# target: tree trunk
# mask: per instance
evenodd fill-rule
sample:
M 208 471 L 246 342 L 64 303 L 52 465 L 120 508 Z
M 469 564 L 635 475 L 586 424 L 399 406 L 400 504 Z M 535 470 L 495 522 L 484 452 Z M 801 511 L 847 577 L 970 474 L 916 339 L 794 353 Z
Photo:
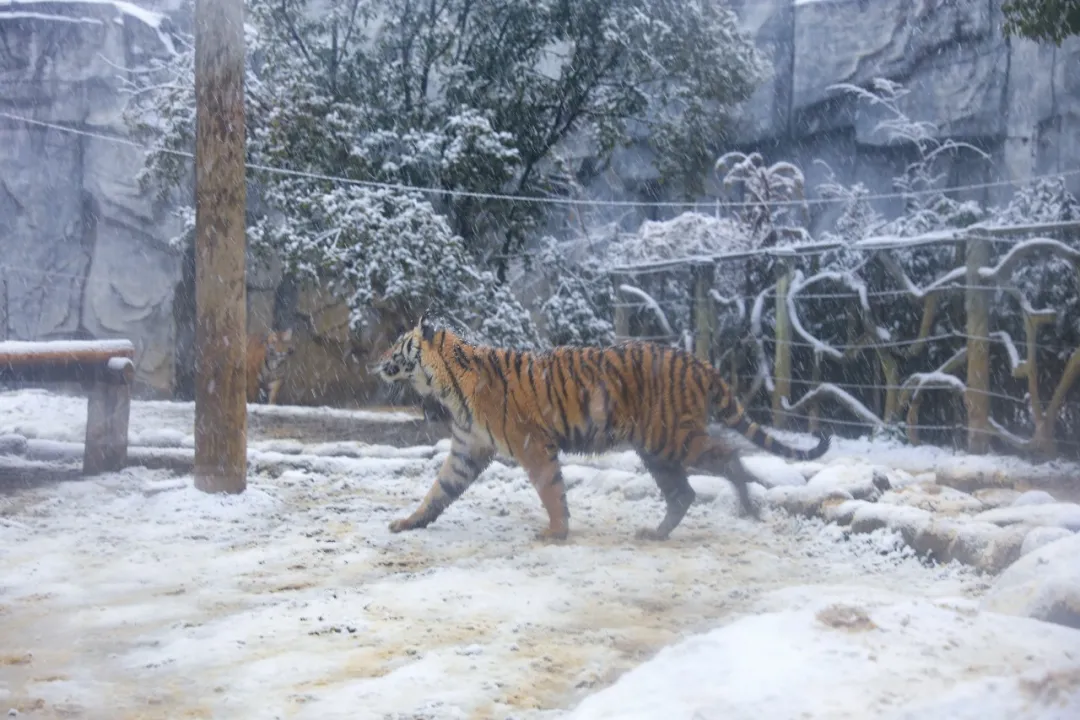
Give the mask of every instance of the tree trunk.
M 196 28 L 195 86 L 196 96 L 196 280 L 195 487 L 206 492 L 242 492 L 246 487 L 246 296 L 245 273 L 245 149 L 243 0 L 196 0 Z

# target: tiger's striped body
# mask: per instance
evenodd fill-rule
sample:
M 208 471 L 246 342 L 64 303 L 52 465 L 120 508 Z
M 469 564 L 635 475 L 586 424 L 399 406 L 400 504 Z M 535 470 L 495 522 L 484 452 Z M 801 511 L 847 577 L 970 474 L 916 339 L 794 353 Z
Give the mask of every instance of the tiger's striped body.
M 272 331 L 264 338 L 258 335 L 249 335 L 247 339 L 247 366 L 246 371 L 247 383 L 246 394 L 248 403 L 255 403 L 265 399 L 266 404 L 276 404 L 277 398 L 284 381 L 286 359 L 295 351 L 292 342 L 292 330 L 290 329 Z
M 815 448 L 805 451 L 784 446 L 749 419 L 723 379 L 710 365 L 681 350 L 647 343 L 634 343 L 605 348 L 558 348 L 542 354 L 471 345 L 449 331 L 435 328 L 422 319 L 419 325 L 403 335 L 385 354 L 378 369 L 385 382 L 409 382 L 421 395 L 437 397 L 452 415 L 451 452 L 419 508 L 408 517 L 391 523 L 393 533 L 423 527 L 434 521 L 488 466 L 496 453 L 516 459 L 526 471 L 549 516 L 549 526 L 540 536 L 561 539 L 567 536 L 569 515 L 564 484 L 558 461 L 558 451 L 594 453 L 628 443 L 636 450 L 664 496 L 668 510 L 658 528 L 639 531 L 638 537 L 664 539 L 680 522 L 696 496 L 686 477 L 689 469 L 725 476 L 735 484 L 743 507 L 753 514 L 747 484 L 753 479 L 743 467 L 734 448 L 706 433 L 713 406 L 720 410 L 727 425 L 741 431 L 751 442 L 780 455 L 796 459 L 815 459 L 828 449 L 829 439 L 823 436 Z

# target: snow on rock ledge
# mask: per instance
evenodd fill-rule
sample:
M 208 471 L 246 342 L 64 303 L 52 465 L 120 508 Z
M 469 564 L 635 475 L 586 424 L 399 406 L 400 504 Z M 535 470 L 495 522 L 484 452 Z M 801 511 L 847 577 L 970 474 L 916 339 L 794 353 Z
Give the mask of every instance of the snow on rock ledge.
M 1038 527 L 1029 531 L 1025 536 L 1020 553 L 1021 557 L 1030 553 L 1050 543 L 1073 536 L 1072 532 L 1063 528 L 1053 527 Z
M 1038 619 L 1080 629 L 1080 535 L 1072 535 L 1045 545 L 1022 557 L 998 577 L 982 601 L 982 608 L 989 611 Z M 1072 717 L 1080 717 L 1079 711 Z
M 1039 491 L 1024 493 L 1004 488 L 976 491 L 978 496 L 933 481 L 928 474 L 916 475 L 850 458 L 839 458 L 819 469 L 804 486 L 780 486 L 769 489 L 765 497 L 769 505 L 791 514 L 817 518 L 849 528 L 853 533 L 870 533 L 882 529 L 894 531 L 919 555 L 941 562 L 957 561 L 990 573 L 999 573 L 1022 555 L 1080 528 L 1080 506 L 1069 503 L 1057 503 L 1049 494 Z M 1041 533 L 1025 544 L 1030 533 L 1048 528 L 1061 531 L 1051 536 Z
M 926 483 L 918 483 L 897 489 L 885 492 L 880 499 L 880 503 L 905 506 L 952 515 L 960 513 L 981 511 L 985 509 L 984 504 L 974 496 L 946 486 Z
M 743 457 L 742 461 L 746 469 L 757 478 L 759 483 L 767 488 L 786 486 L 802 486 L 807 484 L 807 479 L 798 467 L 782 458 L 770 455 L 749 455 Z
M 1029 504 L 988 510 L 975 516 L 976 520 L 1003 526 L 1018 524 L 1037 526 L 1059 527 L 1075 532 L 1080 531 L 1080 505 L 1073 503 L 1053 503 L 1051 504 Z
M 927 600 L 893 599 L 868 602 L 864 591 L 828 592 L 804 588 L 817 599 L 806 607 L 744 617 L 726 626 L 661 650 L 654 658 L 622 676 L 615 684 L 589 697 L 564 717 L 570 720 L 653 720 L 800 718 L 919 717 L 1047 720 L 1080 716 L 1080 632 L 1032 620 L 931 603 Z
M 1056 502 L 1054 497 L 1047 492 L 1039 490 L 1030 490 L 1021 494 L 1013 501 L 1012 506 L 1016 507 L 1032 505 L 1037 505 L 1052 504 Z

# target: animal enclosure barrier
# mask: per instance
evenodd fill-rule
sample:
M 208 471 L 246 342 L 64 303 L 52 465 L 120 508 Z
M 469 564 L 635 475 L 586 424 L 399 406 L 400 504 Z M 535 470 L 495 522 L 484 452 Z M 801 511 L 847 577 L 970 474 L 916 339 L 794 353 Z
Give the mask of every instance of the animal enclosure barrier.
M 65 341 L 34 342 L 14 341 L 0 342 L 0 381 L 16 381 L 34 384 L 79 382 L 88 393 L 88 405 L 83 464 L 83 474 L 88 475 L 120 470 L 127 460 L 131 389 L 135 369 L 133 361 L 134 345 L 128 340 Z
M 853 243 L 818 243 L 617 267 L 610 271 L 615 294 L 616 339 L 635 337 L 682 345 L 718 368 L 752 412 L 779 428 L 819 430 L 824 426 L 841 435 L 870 432 L 903 434 L 912 443 L 964 444 L 970 452 L 983 453 L 992 445 L 1049 457 L 1061 451 L 1080 456 L 1080 245 L 1076 238 L 1080 223 L 1066 222 L 1023 226 L 975 226 L 912 237 L 874 237 Z

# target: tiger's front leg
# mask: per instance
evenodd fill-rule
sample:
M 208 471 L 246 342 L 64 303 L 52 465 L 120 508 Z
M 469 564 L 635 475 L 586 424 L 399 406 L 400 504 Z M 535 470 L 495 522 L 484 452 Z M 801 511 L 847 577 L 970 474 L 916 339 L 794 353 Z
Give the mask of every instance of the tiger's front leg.
M 441 468 L 436 479 L 418 508 L 408 517 L 395 520 L 389 524 L 389 530 L 393 533 L 422 528 L 435 521 L 476 479 L 491 463 L 494 453 L 490 450 L 478 448 L 469 448 L 460 438 L 465 434 L 455 426 L 453 436 L 450 455 L 446 459 Z
M 569 530 L 569 511 L 566 494 L 566 489 L 558 459 L 558 449 L 553 443 L 533 442 L 527 445 L 523 444 L 515 453 L 528 475 L 530 481 L 536 490 L 547 513 L 549 521 L 548 527 L 537 532 L 536 539 L 544 541 L 561 541 L 567 538 Z

